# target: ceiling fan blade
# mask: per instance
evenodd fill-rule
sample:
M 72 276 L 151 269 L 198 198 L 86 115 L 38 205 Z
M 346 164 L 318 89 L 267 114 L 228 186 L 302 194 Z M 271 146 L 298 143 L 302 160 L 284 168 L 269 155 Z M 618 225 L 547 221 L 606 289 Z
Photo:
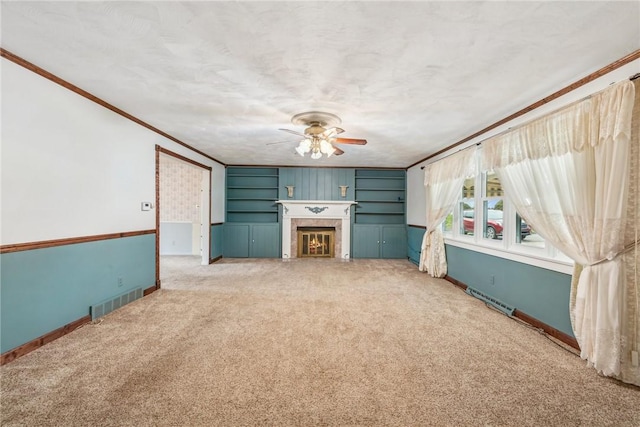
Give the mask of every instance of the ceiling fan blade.
M 333 154 L 333 155 L 338 156 L 344 154 L 344 151 L 339 148 L 335 147 L 334 146 L 335 150 Z
M 299 133 L 299 132 L 287 129 L 278 129 L 281 131 L 287 132 L 295 135 L 300 136 L 304 138 L 308 138 L 307 137 L 305 134 Z
M 335 138 L 335 141 L 331 141 L 340 144 L 345 144 L 362 145 L 366 145 L 367 143 L 368 142 L 364 139 L 343 138 L 342 138 Z
M 295 141 L 288 140 L 284 140 L 282 141 L 271 142 L 264 144 L 267 145 L 274 145 L 286 143 L 295 143 Z
M 336 135 L 340 134 L 344 132 L 344 129 L 342 129 L 337 127 L 333 127 L 328 129 L 323 132 L 323 136 L 326 138 L 330 138 Z

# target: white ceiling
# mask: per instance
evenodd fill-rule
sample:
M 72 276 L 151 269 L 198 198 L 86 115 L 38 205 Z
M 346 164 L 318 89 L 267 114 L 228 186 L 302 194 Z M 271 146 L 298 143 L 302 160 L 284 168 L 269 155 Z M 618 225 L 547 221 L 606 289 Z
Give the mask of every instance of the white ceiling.
M 241 2 L 2 2 L 2 47 L 227 164 L 406 167 L 540 99 L 639 48 L 640 42 L 640 2 Z M 368 139 L 368 146 L 342 146 L 345 155 L 314 161 L 294 154 L 297 138 L 277 129 L 304 130 L 289 123 L 292 115 L 313 109 L 340 115 L 345 137 Z

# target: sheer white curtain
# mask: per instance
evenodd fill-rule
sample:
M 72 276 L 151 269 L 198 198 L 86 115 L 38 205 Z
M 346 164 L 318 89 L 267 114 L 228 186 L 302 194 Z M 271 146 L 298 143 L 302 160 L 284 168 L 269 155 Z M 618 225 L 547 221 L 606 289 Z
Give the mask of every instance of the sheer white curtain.
M 419 270 L 428 272 L 432 277 L 442 277 L 446 275 L 447 269 L 444 241 L 440 224 L 454 208 L 461 194 L 461 190 L 466 177 L 474 172 L 474 161 L 476 149 L 473 147 L 459 152 L 426 166 L 425 171 L 426 211 L 426 230 L 422 243 Z
M 571 315 L 574 332 L 581 349 L 581 356 L 604 375 L 617 376 L 621 375 L 621 336 L 623 317 L 623 298 L 626 287 L 625 264 L 621 255 L 625 250 L 625 230 L 630 172 L 631 122 L 635 90 L 632 82 L 627 81 L 615 85 L 587 99 L 485 142 L 483 150 L 483 164 L 488 169 L 494 169 L 500 179 L 507 197 L 511 199 L 520 215 L 539 233 L 582 267 L 571 300 Z
M 635 79 L 634 84 L 636 93 L 632 117 L 630 166 L 630 177 L 627 207 L 627 219 L 625 229 L 625 244 L 628 249 L 623 256 L 626 272 L 626 286 L 622 298 L 621 367 L 620 379 L 629 383 L 640 385 L 640 366 L 634 366 L 629 356 L 633 351 L 640 352 L 640 248 L 638 244 L 640 237 L 640 79 Z

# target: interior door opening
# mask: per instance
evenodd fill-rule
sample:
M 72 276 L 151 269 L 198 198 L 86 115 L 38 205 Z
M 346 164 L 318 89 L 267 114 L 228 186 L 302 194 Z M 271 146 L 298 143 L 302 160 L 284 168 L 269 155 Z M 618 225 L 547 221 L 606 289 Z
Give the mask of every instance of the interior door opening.
M 210 230 L 211 192 L 211 169 L 169 151 L 159 148 L 159 154 L 157 158 L 157 196 L 156 205 L 158 210 L 156 224 L 158 234 L 157 241 L 157 280 L 161 279 L 161 264 L 171 257 L 191 258 L 195 262 L 202 265 L 208 265 L 210 260 Z

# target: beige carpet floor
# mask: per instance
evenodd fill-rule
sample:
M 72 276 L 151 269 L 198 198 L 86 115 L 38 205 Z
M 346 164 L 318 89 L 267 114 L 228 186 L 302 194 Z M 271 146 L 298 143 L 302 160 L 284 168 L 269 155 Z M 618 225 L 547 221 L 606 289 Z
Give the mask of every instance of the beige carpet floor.
M 537 332 L 491 309 L 444 280 L 431 279 L 405 260 L 224 260 L 209 266 L 196 265 L 191 257 L 162 259 L 162 289 L 0 368 L 2 426 L 245 426 L 261 425 L 426 426 L 640 426 L 640 389 L 598 376 L 586 363 Z

